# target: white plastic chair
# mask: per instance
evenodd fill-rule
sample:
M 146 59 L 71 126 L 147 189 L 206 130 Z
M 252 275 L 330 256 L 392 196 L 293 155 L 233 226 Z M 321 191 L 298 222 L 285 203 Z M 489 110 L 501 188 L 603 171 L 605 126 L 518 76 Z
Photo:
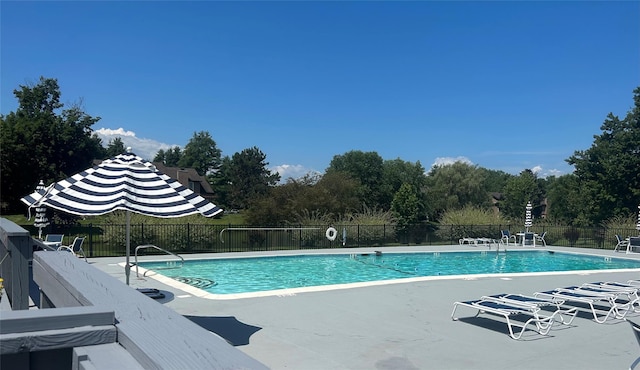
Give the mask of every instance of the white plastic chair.
M 507 244 L 508 245 L 510 240 L 513 239 L 513 243 L 515 244 L 517 243 L 517 239 L 516 235 L 511 235 L 509 231 L 510 230 L 501 230 L 501 240 L 502 242 Z
M 616 253 L 619 249 L 622 250 L 626 250 L 629 242 L 627 239 L 623 239 L 620 235 L 615 235 L 617 243 L 614 250 Z
M 535 242 L 536 240 L 533 232 L 525 232 L 522 240 L 522 244 L 523 246 L 530 245 L 534 247 L 535 247 Z
M 44 244 L 48 246 L 52 249 L 56 249 L 62 245 L 64 236 L 63 234 L 47 234 L 44 240 Z
M 630 253 L 634 252 L 634 247 L 636 250 L 636 252 L 640 251 L 640 237 L 631 237 L 628 239 L 627 250 L 626 248 L 626 253 Z
M 60 246 L 57 251 L 66 251 L 70 252 L 75 256 L 80 256 L 84 258 L 86 262 L 87 260 L 86 256 L 82 248 L 82 245 L 85 239 L 85 237 L 76 237 L 74 240 L 73 244 L 69 246 Z
M 544 239 L 546 235 L 546 231 L 542 233 L 544 234 L 538 235 L 540 234 L 535 234 L 535 238 L 536 242 L 541 242 L 546 248 L 546 243 L 545 239 Z

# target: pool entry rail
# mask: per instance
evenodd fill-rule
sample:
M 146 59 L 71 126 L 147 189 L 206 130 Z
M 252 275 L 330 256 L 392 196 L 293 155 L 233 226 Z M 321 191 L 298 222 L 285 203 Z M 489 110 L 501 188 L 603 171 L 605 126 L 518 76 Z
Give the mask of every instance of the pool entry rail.
M 143 245 L 137 246 L 135 250 L 134 257 L 135 262 L 134 263 L 136 267 L 136 277 L 140 277 L 139 273 L 138 264 L 138 251 L 141 249 L 147 249 L 152 248 L 157 250 L 168 254 L 174 256 L 179 259 L 179 264 L 169 265 L 165 267 L 156 267 L 155 270 L 161 270 L 182 268 L 184 264 L 184 258 L 177 254 L 166 250 L 157 246 L 150 244 L 146 244 L 148 245 Z M 147 269 L 142 276 L 145 276 L 151 270 Z

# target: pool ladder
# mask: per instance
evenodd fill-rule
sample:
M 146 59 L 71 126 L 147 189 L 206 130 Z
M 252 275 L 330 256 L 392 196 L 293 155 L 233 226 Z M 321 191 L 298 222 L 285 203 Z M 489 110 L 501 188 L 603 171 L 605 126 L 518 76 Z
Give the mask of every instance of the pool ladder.
M 500 252 L 500 246 L 501 244 L 504 245 L 501 240 L 496 243 L 496 254 L 499 254 Z M 502 252 L 506 254 L 507 251 L 505 246 L 503 246 L 503 248 Z
M 174 262 L 179 262 L 179 264 L 169 265 L 166 267 L 158 267 L 154 269 L 156 270 L 175 269 L 183 267 L 184 263 L 184 259 L 179 255 L 161 248 L 150 244 L 146 245 L 141 245 L 135 248 L 135 258 L 136 274 L 139 278 L 138 261 L 138 251 L 141 249 L 147 249 L 152 248 L 165 253 L 169 254 L 178 258 L 179 260 Z M 152 270 L 148 269 L 144 273 L 145 278 L 147 273 Z

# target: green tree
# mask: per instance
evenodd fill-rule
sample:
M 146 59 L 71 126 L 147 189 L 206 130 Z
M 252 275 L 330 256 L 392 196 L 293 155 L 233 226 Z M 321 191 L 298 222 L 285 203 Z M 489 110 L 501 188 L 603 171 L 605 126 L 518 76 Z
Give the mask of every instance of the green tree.
M 484 183 L 485 189 L 489 192 L 497 193 L 501 193 L 506 185 L 509 179 L 514 176 L 503 171 L 497 170 L 492 170 L 480 167 L 478 170 L 483 174 L 484 179 Z
M 418 200 L 418 206 L 417 213 L 418 219 L 422 219 L 426 217 L 426 179 L 425 170 L 419 161 L 415 163 L 404 161 L 398 158 L 393 160 L 385 160 L 383 163 L 383 177 L 381 187 L 381 206 L 385 209 L 389 209 L 396 194 L 404 184 L 409 184 L 415 189 Z
M 320 176 L 308 174 L 298 179 L 288 179 L 286 183 L 270 188 L 268 193 L 251 203 L 246 218 L 253 225 L 267 225 L 296 224 L 303 219 L 309 219 L 303 215 L 318 215 L 323 219 L 330 219 L 336 223 L 351 214 L 359 207 L 360 203 L 357 193 L 360 184 L 340 171 Z
M 216 144 L 209 133 L 204 131 L 197 133 L 195 133 L 186 146 L 178 163 L 179 167 L 189 168 L 193 168 L 201 175 L 206 176 L 209 172 L 218 170 L 221 163 L 221 150 L 217 148 Z
M 294 221 L 295 215 L 301 213 L 306 206 L 302 204 L 308 197 L 309 191 L 316 180 L 307 175 L 299 179 L 288 179 L 286 183 L 282 185 L 271 187 L 267 193 L 257 197 L 251 202 L 250 208 L 246 210 L 245 217 L 246 222 L 250 225 L 279 226 Z M 222 171 L 229 167 L 225 164 L 223 164 Z
M 388 209 L 388 202 L 385 202 L 382 190 L 382 181 L 384 172 L 383 165 L 383 160 L 377 152 L 365 152 L 354 150 L 341 155 L 334 156 L 325 172 L 326 174 L 330 174 L 334 172 L 342 172 L 349 175 L 353 179 L 359 181 L 361 187 L 358 191 L 361 202 L 371 208 L 383 207 L 384 203 L 387 203 L 387 207 L 383 209 Z
M 504 200 L 499 204 L 500 212 L 506 217 L 515 220 L 524 220 L 525 216 L 525 208 L 528 201 L 533 205 L 532 214 L 535 218 L 541 217 L 541 206 L 543 198 L 543 193 L 540 187 L 540 184 L 535 173 L 528 169 L 521 171 L 520 176 L 514 176 L 508 180 L 504 190 Z
M 573 174 L 569 174 L 558 177 L 552 177 L 547 179 L 547 190 L 546 194 L 547 200 L 547 217 L 552 221 L 563 224 L 569 225 L 573 225 L 578 219 L 583 202 L 581 201 L 580 190 L 578 183 L 578 178 Z
M 161 149 L 159 150 L 153 160 L 153 162 L 160 162 L 169 167 L 177 167 L 179 163 L 182 156 L 181 150 L 179 146 L 175 146 L 165 151 Z
M 575 172 L 584 202 L 579 218 L 590 224 L 598 224 L 612 216 L 625 215 L 631 210 L 635 209 L 640 202 L 640 136 L 640 86 L 634 90 L 634 105 L 625 118 L 621 120 L 610 112 L 601 127 L 602 133 L 594 136 L 594 141 L 591 147 L 586 150 L 576 152 L 566 161 L 575 167 Z
M 279 173 L 273 173 L 267 168 L 266 155 L 256 147 L 251 147 L 233 155 L 230 161 L 225 162 L 229 167 L 224 169 L 225 179 L 229 186 L 228 202 L 235 208 L 247 208 L 251 200 L 268 193 L 269 188 L 277 183 L 280 179 Z
M 126 149 L 123 142 L 121 138 L 117 137 L 116 139 L 110 140 L 107 146 L 105 156 L 104 158 L 111 158 L 116 156 L 117 155 L 121 154 L 126 153 Z
M 485 186 L 485 173 L 476 166 L 461 162 L 454 162 L 453 164 L 434 166 L 429 173 L 426 179 L 427 187 L 427 201 L 429 205 L 432 219 L 439 219 L 445 211 L 461 209 L 466 206 L 474 206 L 484 208 L 490 207 L 490 195 Z
M 319 179 L 315 185 L 309 188 L 307 199 L 302 199 L 300 203 L 303 208 L 310 210 L 320 210 L 326 213 L 333 215 L 336 222 L 346 214 L 352 212 L 362 206 L 358 194 L 360 183 L 343 172 L 326 173 Z
M 408 183 L 403 183 L 394 196 L 391 207 L 392 212 L 396 221 L 397 231 L 402 232 L 407 230 L 409 226 L 417 223 L 419 219 L 419 210 L 421 206 L 417 191 L 414 186 Z
M 2 160 L 0 164 L 0 175 L 2 205 L 5 211 L 24 211 L 24 205 L 20 203 L 19 198 L 33 191 L 41 178 L 47 184 L 67 177 L 92 165 L 93 159 L 104 158 L 105 150 L 102 146 L 101 141 L 93 132 L 91 128 L 101 118 L 91 116 L 82 111 L 81 102 L 73 104 L 68 109 L 63 109 L 64 105 L 60 101 L 61 94 L 57 80 L 41 77 L 37 84 L 20 86 L 13 92 L 20 103 L 16 111 L 0 117 L 0 156 Z

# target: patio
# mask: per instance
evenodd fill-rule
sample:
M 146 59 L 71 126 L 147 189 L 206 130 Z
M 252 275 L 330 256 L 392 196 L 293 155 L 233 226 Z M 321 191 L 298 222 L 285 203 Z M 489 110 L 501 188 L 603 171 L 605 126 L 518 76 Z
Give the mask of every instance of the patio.
M 640 350 L 628 323 L 614 319 L 602 324 L 595 323 L 583 309 L 570 327 L 556 326 L 547 337 L 529 331 L 517 342 L 508 336 L 507 327 L 502 318 L 486 316 L 463 318 L 459 321 L 452 321 L 450 315 L 455 301 L 475 299 L 481 296 L 505 292 L 531 294 L 536 291 L 600 280 L 626 281 L 640 276 L 635 272 L 614 272 L 539 274 L 533 276 L 485 277 L 465 279 L 445 279 L 279 296 L 233 300 L 214 300 L 199 298 L 149 278 L 142 280 L 132 277 L 131 284 L 135 287 L 153 287 L 172 293 L 172 298 L 162 304 L 183 315 L 204 319 L 234 317 L 240 324 L 235 329 L 242 331 L 247 325 L 253 328 L 247 335 L 248 343 L 235 347 L 273 369 L 492 369 L 539 369 L 543 368 L 584 369 L 627 368 L 640 354 Z M 124 282 L 122 258 L 102 258 L 90 260 L 91 264 Z M 446 246 L 442 247 L 412 247 L 408 250 L 478 250 L 468 246 Z M 638 255 L 626 255 L 606 250 L 587 250 L 583 252 L 608 256 L 638 258 Z M 234 327 L 212 324 L 207 329 L 224 336 Z M 546 247 L 553 250 L 577 250 L 574 248 Z M 628 318 L 640 320 L 640 315 L 631 313 Z

